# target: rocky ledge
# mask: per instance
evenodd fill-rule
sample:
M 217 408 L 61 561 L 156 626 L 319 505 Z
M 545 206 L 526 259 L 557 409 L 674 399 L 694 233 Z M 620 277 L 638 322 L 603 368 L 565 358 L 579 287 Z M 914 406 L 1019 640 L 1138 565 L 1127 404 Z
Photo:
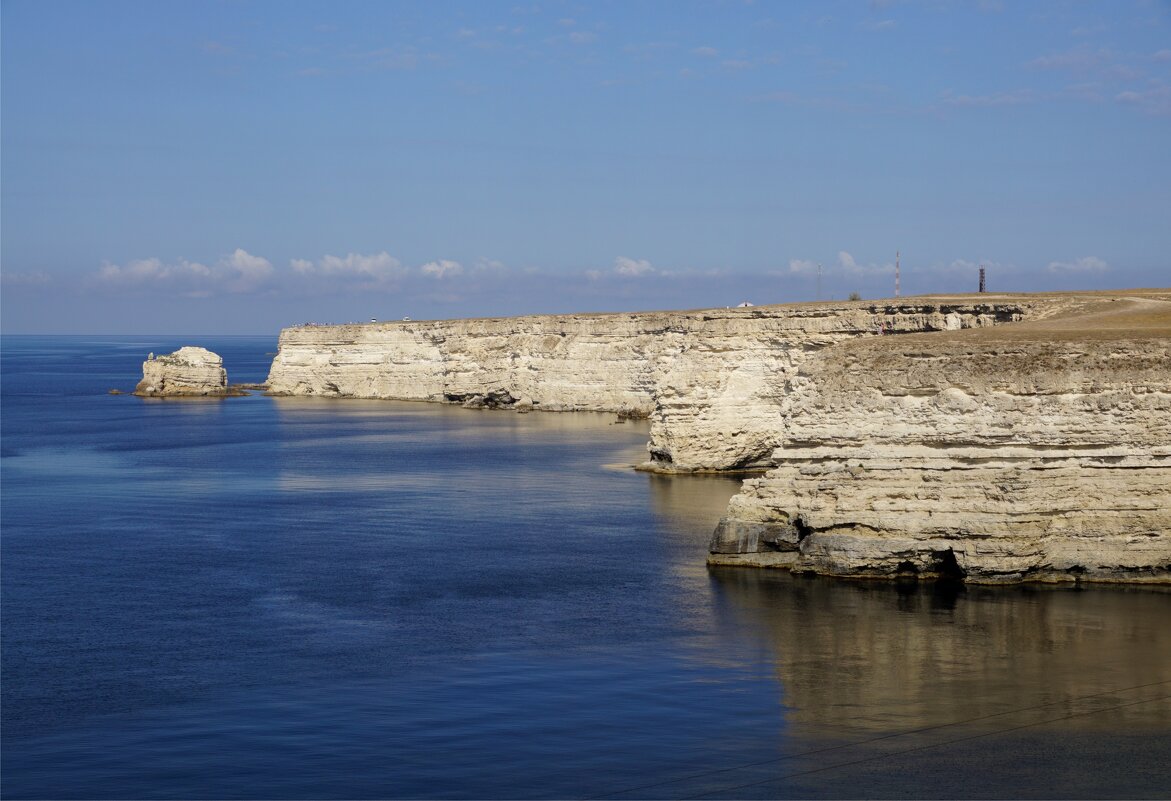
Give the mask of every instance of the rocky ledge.
M 226 373 L 220 356 L 202 347 L 185 346 L 170 354 L 156 356 L 152 353 L 143 364 L 143 378 L 135 388 L 134 394 L 143 397 L 219 397 L 246 394 L 237 389 L 228 386 Z

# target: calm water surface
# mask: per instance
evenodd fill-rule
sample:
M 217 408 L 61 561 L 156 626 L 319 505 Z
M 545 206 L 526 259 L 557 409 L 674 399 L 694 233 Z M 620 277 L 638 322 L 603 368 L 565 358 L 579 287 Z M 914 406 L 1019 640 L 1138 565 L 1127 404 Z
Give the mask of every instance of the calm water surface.
M 222 400 L 149 401 L 105 392 L 133 387 L 146 354 L 197 342 L 223 354 L 232 381 L 263 380 L 276 342 L 257 338 L 4 337 L 2 368 L 2 779 L 6 798 L 963 797 L 1166 797 L 1171 781 L 1171 595 L 1155 589 L 966 589 L 844 583 L 703 566 L 707 538 L 738 482 L 724 478 L 651 477 L 627 468 L 644 457 L 645 425 L 613 425 L 611 415 L 484 412 L 421 404 L 252 397 Z

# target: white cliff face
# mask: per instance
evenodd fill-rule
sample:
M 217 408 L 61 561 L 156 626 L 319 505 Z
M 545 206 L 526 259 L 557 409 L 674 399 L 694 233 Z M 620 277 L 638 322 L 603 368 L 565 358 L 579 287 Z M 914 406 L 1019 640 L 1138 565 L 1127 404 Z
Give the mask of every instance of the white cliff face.
M 713 537 L 711 562 L 779 566 L 802 571 L 849 576 L 956 575 L 971 581 L 1076 580 L 1171 581 L 1171 332 L 1148 326 L 1111 328 L 1090 314 L 1072 317 L 1066 326 L 1024 324 L 1017 328 L 848 343 L 820 354 L 803 367 L 790 395 L 787 425 L 771 473 L 745 483 Z M 1118 320 L 1144 310 L 1151 319 L 1165 312 L 1143 299 L 1115 310 Z
M 267 383 L 272 394 L 422 400 L 541 410 L 628 411 L 651 418 L 650 466 L 660 470 L 719 470 L 768 465 L 786 425 L 791 387 L 802 364 L 819 351 L 844 340 L 888 334 L 984 327 L 1023 318 L 1034 312 L 1034 304 L 1012 300 L 981 303 L 917 301 L 872 303 L 831 303 L 682 312 L 546 316 L 497 319 L 382 323 L 338 326 L 303 326 L 284 330 Z
M 145 397 L 188 396 L 220 396 L 228 394 L 227 376 L 220 356 L 201 347 L 185 346 L 171 354 L 152 357 L 143 363 L 143 378 L 137 386 L 134 394 Z

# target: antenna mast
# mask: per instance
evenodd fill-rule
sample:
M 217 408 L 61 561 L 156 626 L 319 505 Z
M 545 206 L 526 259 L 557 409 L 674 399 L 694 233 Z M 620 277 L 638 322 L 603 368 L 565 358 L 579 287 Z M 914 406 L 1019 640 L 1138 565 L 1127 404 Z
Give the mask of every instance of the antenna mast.
M 822 288 L 822 267 L 821 263 L 818 263 L 817 268 L 817 299 L 819 302 L 822 298 L 821 290 Z
M 980 265 L 979 270 L 979 293 L 986 293 L 986 280 L 985 269 L 983 265 Z
M 895 296 L 896 298 L 900 296 L 900 252 L 896 250 L 896 261 L 895 284 Z

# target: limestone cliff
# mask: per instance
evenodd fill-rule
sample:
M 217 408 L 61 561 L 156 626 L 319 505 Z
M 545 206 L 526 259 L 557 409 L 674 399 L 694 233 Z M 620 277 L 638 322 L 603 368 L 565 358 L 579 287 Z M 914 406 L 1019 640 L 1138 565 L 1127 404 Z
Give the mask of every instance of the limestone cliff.
M 795 382 L 781 445 L 774 453 L 775 470 L 745 483 L 713 537 L 711 562 L 780 566 L 802 571 L 850 576 L 952 575 L 972 581 L 1059 580 L 1171 581 L 1171 302 L 1150 297 L 1089 303 L 1066 316 L 994 330 L 852 342 L 827 350 L 805 364 Z
M 791 383 L 803 363 L 823 348 L 857 337 L 986 327 L 1023 318 L 1042 308 L 1020 299 L 957 300 L 918 299 L 877 303 L 829 303 L 684 312 L 542 316 L 492 319 L 307 326 L 284 329 L 268 381 L 271 394 L 403 399 L 461 403 L 471 406 L 535 408 L 541 410 L 630 411 L 651 418 L 650 466 L 663 471 L 718 470 L 767 465 L 783 429 Z
M 712 540 L 712 563 L 784 567 L 800 571 L 853 576 L 952 576 L 987 582 L 1030 580 L 1171 581 L 1171 292 L 933 298 L 637 314 L 577 315 L 299 327 L 284 330 L 268 381 L 272 394 L 427 400 L 493 408 L 624 411 L 651 419 L 650 467 L 664 472 L 772 468 L 766 475 L 746 482 Z
M 228 386 L 226 373 L 219 355 L 200 347 L 185 346 L 171 354 L 150 357 L 143 365 L 143 378 L 136 387 L 134 394 L 144 397 L 216 396 L 235 394 Z

